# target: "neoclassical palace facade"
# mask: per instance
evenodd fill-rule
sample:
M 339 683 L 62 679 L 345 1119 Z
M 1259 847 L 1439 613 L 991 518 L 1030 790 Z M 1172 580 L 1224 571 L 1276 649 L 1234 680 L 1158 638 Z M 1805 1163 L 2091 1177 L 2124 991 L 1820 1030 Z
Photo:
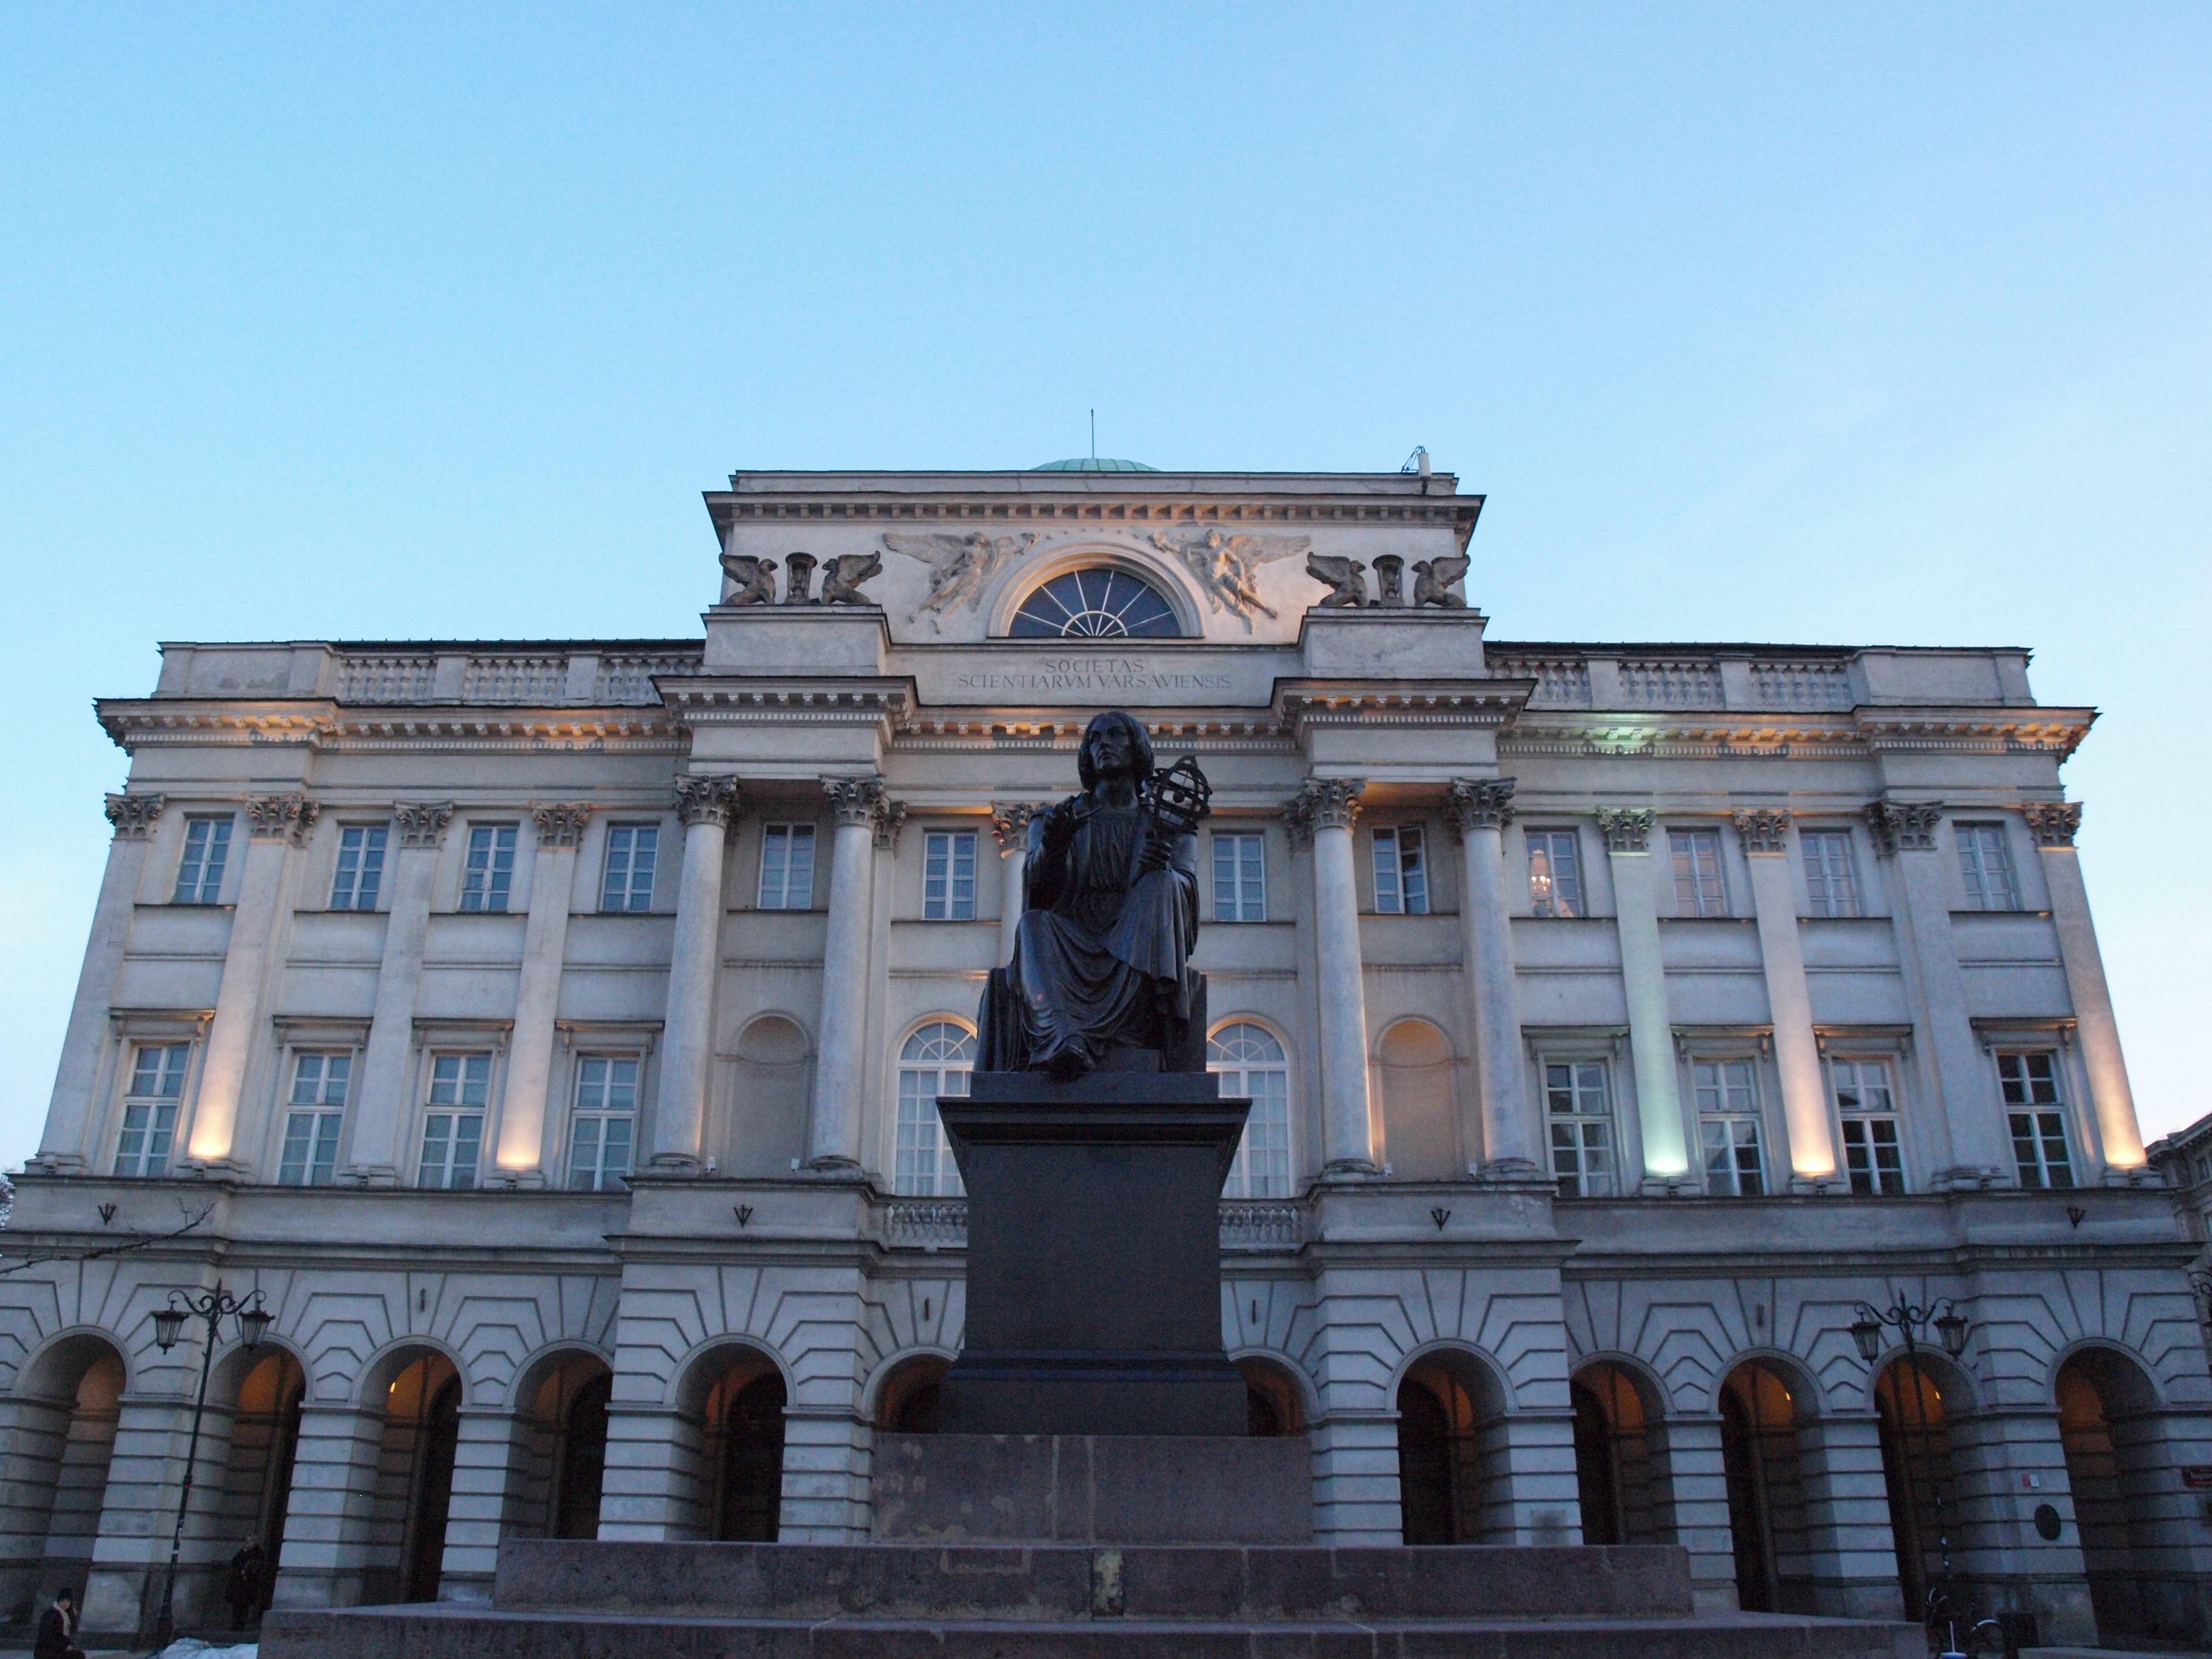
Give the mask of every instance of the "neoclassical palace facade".
M 131 764 L 40 1150 L 21 1175 L 0 1294 L 1 1549 L 10 1603 L 80 1581 L 94 1629 L 135 1626 L 168 1557 L 207 1328 L 160 1347 L 151 1316 L 177 1291 L 258 1295 L 273 1321 L 258 1348 L 220 1327 L 185 1530 L 180 1605 L 210 1609 L 232 1550 L 264 1540 L 284 1605 L 483 1595 L 502 1536 L 866 1538 L 875 1433 L 931 1426 L 934 1377 L 962 1344 L 963 1206 L 933 1099 L 964 1087 L 982 981 L 1006 949 L 1030 813 L 1073 788 L 1075 738 L 1095 710 L 1127 707 L 1214 785 L 1200 854 L 1212 1060 L 1255 1105 L 1222 1206 L 1223 1336 L 1250 1382 L 1253 1429 L 1307 1437 L 1322 1541 L 1680 1541 L 1709 1603 L 1845 1613 L 2033 1613 L 2045 1639 L 2206 1632 L 2212 1388 L 2186 1271 L 2195 1249 L 2146 1163 L 2059 774 L 2094 714 L 2035 702 L 2023 650 L 1499 642 L 1464 588 L 1480 501 L 1446 475 L 1176 474 L 1095 462 L 1013 473 L 742 473 L 708 496 L 722 570 L 699 636 L 659 641 L 167 644 L 152 693 L 98 705 Z M 1910 1329 L 1850 1327 L 1902 1299 L 1932 1316 Z

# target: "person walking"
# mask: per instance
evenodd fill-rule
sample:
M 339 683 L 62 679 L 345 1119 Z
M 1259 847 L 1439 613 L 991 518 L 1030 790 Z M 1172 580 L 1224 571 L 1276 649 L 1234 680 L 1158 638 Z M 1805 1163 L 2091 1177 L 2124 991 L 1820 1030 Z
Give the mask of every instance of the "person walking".
M 84 1650 L 76 1644 L 77 1617 L 76 1601 L 73 1591 L 65 1587 L 56 1591 L 51 1604 L 40 1616 L 34 1639 L 33 1659 L 86 1659 Z
M 246 1629 L 250 1619 L 259 1611 L 262 1602 L 263 1581 L 265 1575 L 265 1553 L 258 1541 L 249 1539 L 231 1558 L 227 1581 L 227 1596 L 231 1610 L 231 1627 L 235 1630 Z

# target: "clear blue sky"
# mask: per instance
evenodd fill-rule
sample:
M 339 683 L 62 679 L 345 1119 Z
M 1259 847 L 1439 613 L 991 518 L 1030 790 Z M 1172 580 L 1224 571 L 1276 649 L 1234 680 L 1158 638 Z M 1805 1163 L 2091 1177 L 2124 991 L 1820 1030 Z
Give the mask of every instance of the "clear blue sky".
M 0 824 L 0 1164 L 33 1151 L 107 841 L 99 798 L 125 775 L 88 702 L 150 688 L 159 638 L 684 635 L 714 590 L 714 544 L 696 493 L 738 467 L 1017 467 L 1081 452 L 1095 404 L 1102 452 L 1175 468 L 1394 469 L 1418 442 L 1488 498 L 1468 587 L 1503 637 L 2025 643 L 2041 696 L 2105 710 L 2068 780 L 2148 1133 L 2205 1113 L 2208 784 L 2202 730 L 2212 486 L 2212 9 L 2204 5 L 1286 8 L 114 7 L 50 3 L 0 11 L 0 547 L 6 550 L 7 809 Z

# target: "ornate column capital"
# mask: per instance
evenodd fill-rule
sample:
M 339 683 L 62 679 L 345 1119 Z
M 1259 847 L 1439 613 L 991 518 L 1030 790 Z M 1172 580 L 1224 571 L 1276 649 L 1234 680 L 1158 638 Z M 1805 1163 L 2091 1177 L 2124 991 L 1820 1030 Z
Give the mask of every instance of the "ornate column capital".
M 880 775 L 824 777 L 821 781 L 837 824 L 874 827 L 882 809 L 885 781 Z
M 1782 854 L 1787 853 L 1789 831 L 1793 816 L 1789 811 L 1779 809 L 1741 809 L 1732 813 L 1735 824 L 1747 854 Z
M 2021 809 L 2039 848 L 2072 848 L 2081 819 L 2082 807 L 2079 802 L 2060 802 L 2027 803 Z
M 574 848 L 579 846 L 592 809 L 586 803 L 548 804 L 532 808 L 538 846 L 548 848 Z
M 319 804 L 298 793 L 248 797 L 245 804 L 251 838 L 257 840 L 288 839 L 295 845 L 301 842 L 319 812 Z
M 1454 828 L 1462 838 L 1477 830 L 1503 830 L 1514 815 L 1511 799 L 1516 781 L 1510 776 L 1480 780 L 1455 779 L 1446 790 L 1446 810 Z
M 394 805 L 393 814 L 399 847 L 403 849 L 434 850 L 439 848 L 456 809 L 452 801 L 433 802 L 398 802 Z
M 1932 851 L 1936 846 L 1936 833 L 1942 819 L 1943 808 L 1941 803 L 1897 803 L 1883 800 L 1869 804 L 1865 815 L 1879 851 L 1887 857 L 1904 850 Z
M 994 804 L 992 810 L 992 830 L 1003 854 L 1025 848 L 1028 829 L 1036 816 L 1045 808 L 1034 804 L 1018 803 L 1014 804 Z
M 1647 851 L 1656 817 L 1651 809 L 1599 807 L 1595 815 L 1599 827 L 1605 838 L 1608 853 L 1640 854 Z
M 164 805 L 166 798 L 161 794 L 132 795 L 126 793 L 106 794 L 104 813 L 113 828 L 116 840 L 147 840 Z
M 878 848 L 888 850 L 895 848 L 908 810 L 906 803 L 887 799 L 880 800 L 872 818 L 873 842 Z
M 703 823 L 726 827 L 738 807 L 739 793 L 736 777 L 726 775 L 680 776 L 676 781 L 678 816 L 686 827 Z
M 1359 778 L 1308 778 L 1300 791 L 1283 809 L 1294 845 L 1310 846 L 1320 830 L 1338 828 L 1351 830 L 1358 817 L 1364 781 Z

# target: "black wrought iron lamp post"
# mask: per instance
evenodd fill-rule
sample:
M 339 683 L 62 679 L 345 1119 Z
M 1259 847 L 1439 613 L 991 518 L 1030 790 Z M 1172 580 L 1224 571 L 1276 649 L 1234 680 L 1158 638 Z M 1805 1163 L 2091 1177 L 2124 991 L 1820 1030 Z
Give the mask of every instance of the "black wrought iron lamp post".
M 167 1567 L 152 1638 L 156 1649 L 167 1646 L 173 1638 L 173 1598 L 184 1529 L 186 1521 L 209 1382 L 222 1319 L 235 1316 L 242 1344 L 250 1351 L 258 1347 L 272 1320 L 258 1290 L 242 1299 L 231 1296 L 219 1281 L 213 1291 L 194 1297 L 173 1291 L 169 1304 L 152 1315 L 156 1346 L 166 1354 L 178 1343 L 188 1319 L 199 1318 L 206 1322 L 203 1358 Z
M 1861 1356 L 1871 1367 L 1881 1356 L 1885 1328 L 1897 1331 L 1912 1367 L 1917 1436 L 1923 1467 L 1927 1468 L 1938 1537 L 1941 1597 L 1948 1609 L 1952 1585 L 1948 1516 L 1932 1453 L 1932 1437 L 1918 1358 L 1923 1334 L 1932 1327 L 1945 1353 L 1955 1361 L 1964 1353 L 1971 1323 L 1948 1297 L 1923 1305 L 1911 1304 L 1899 1291 L 1889 1309 L 1881 1311 L 1863 1302 L 1857 1304 L 1850 1332 Z M 1936 1584 L 1929 1586 L 1924 1617 L 1934 1620 L 1938 1596 Z M 1909 1464 L 1904 1472 L 1908 1495 L 1911 1492 L 1912 1474 Z M 1922 1547 L 1917 1536 L 1912 1542 L 1916 1553 Z

